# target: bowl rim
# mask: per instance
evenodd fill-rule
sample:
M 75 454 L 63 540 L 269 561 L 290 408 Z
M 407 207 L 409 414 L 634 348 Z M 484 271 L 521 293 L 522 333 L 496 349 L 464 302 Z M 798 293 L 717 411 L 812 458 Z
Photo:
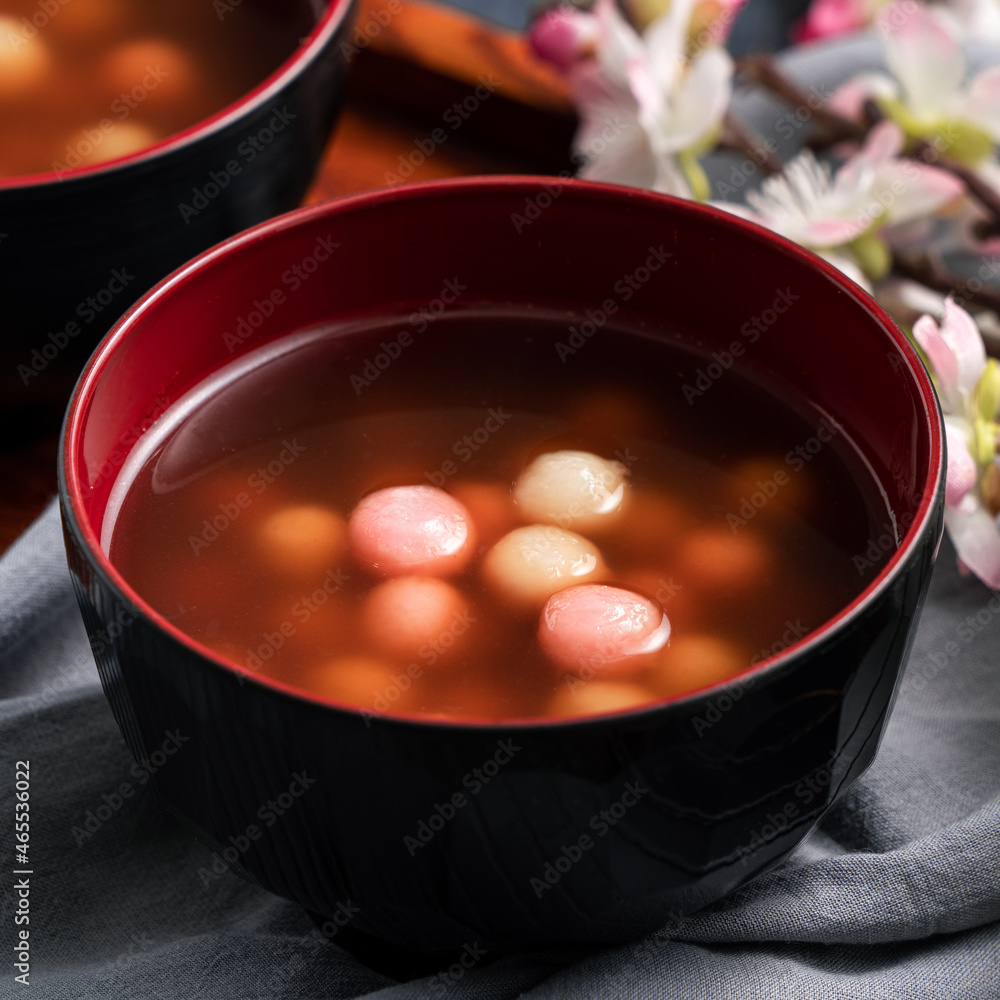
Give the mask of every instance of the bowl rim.
M 300 40 L 293 52 L 253 88 L 209 116 L 152 144 L 128 154 L 95 164 L 0 178 L 0 193 L 55 184 L 63 184 L 100 174 L 110 173 L 177 152 L 230 125 L 269 101 L 292 79 L 299 75 L 319 54 L 359 0 L 323 0 L 324 6 L 308 34 Z
M 378 189 L 302 207 L 265 221 L 225 240 L 182 265 L 146 293 L 123 314 L 93 352 L 75 386 L 61 429 L 58 459 L 58 487 L 63 524 L 88 555 L 91 571 L 99 575 L 104 586 L 208 667 L 281 696 L 350 715 L 366 722 L 489 732 L 602 725 L 609 721 L 638 722 L 656 713 L 697 700 L 720 698 L 728 691 L 757 684 L 763 676 L 794 669 L 799 661 L 837 632 L 849 628 L 888 590 L 935 524 L 935 513 L 943 503 L 946 472 L 943 417 L 931 379 L 910 342 L 877 302 L 838 269 L 810 251 L 750 221 L 711 206 L 637 188 L 541 175 L 497 175 L 450 178 Z M 719 682 L 629 708 L 577 717 L 513 717 L 500 719 L 444 718 L 392 711 L 370 711 L 309 692 L 265 676 L 229 660 L 187 635 L 148 605 L 111 563 L 84 511 L 80 471 L 76 459 L 76 445 L 85 426 L 93 393 L 104 369 L 135 322 L 194 273 L 211 267 L 215 261 L 282 231 L 310 223 L 317 218 L 374 207 L 379 210 L 391 203 L 467 193 L 532 195 L 557 182 L 589 198 L 632 200 L 708 218 L 732 227 L 819 272 L 871 316 L 897 350 L 920 397 L 929 446 L 928 470 L 912 521 L 903 530 L 901 543 L 878 573 L 846 606 L 804 637 Z

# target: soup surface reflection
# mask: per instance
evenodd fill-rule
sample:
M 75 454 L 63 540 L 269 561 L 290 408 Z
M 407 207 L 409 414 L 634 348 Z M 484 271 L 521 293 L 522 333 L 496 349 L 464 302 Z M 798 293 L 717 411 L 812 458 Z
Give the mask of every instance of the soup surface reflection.
M 586 715 L 648 703 L 720 681 L 804 637 L 846 606 L 879 569 L 861 557 L 887 517 L 869 498 L 879 494 L 842 429 L 781 386 L 764 387 L 734 369 L 693 394 L 709 359 L 643 329 L 606 327 L 574 349 L 569 338 L 582 317 L 555 310 L 495 307 L 452 311 L 431 323 L 418 316 L 365 318 L 291 336 L 224 367 L 168 411 L 144 437 L 117 480 L 106 520 L 105 549 L 137 592 L 177 627 L 246 670 L 372 713 L 391 711 L 448 718 L 501 719 Z

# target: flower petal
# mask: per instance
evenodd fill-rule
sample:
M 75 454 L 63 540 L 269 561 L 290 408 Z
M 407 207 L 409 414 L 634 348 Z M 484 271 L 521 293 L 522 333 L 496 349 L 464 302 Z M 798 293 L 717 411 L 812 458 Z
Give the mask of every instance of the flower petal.
M 861 269 L 856 263 L 844 255 L 828 251 L 817 251 L 819 256 L 838 269 L 857 284 L 864 290 L 870 294 L 872 293 L 872 288 Z
M 886 206 L 885 217 L 889 223 L 902 223 L 935 213 L 945 205 L 961 196 L 965 191 L 965 184 L 952 174 L 938 168 L 908 160 L 899 160 L 878 165 L 871 193 L 878 202 Z
M 955 509 L 963 499 L 976 484 L 978 476 L 976 464 L 969 450 L 965 432 L 959 427 L 950 422 L 945 423 L 947 449 L 946 505 Z
M 958 376 L 958 362 L 951 348 L 942 336 L 941 329 L 931 316 L 924 315 L 913 324 L 912 331 L 914 338 L 927 356 L 939 384 L 943 406 L 950 411 L 955 409 L 955 398 Z
M 663 92 L 668 93 L 673 89 L 678 77 L 686 63 L 685 53 L 687 32 L 694 5 L 694 0 L 672 0 L 666 13 L 652 22 L 642 37 L 654 77 Z
M 911 326 L 918 317 L 925 313 L 935 316 L 943 316 L 944 304 L 943 295 L 923 285 L 909 279 L 890 277 L 880 283 L 875 296 L 880 305 L 901 325 Z
M 736 202 L 711 200 L 709 203 L 711 207 L 721 210 L 756 224 L 766 229 L 769 228 L 763 217 L 749 208 L 744 204 Z
M 656 158 L 656 177 L 650 188 L 657 192 L 671 195 L 682 198 L 689 199 L 694 197 L 691 187 L 684 173 L 673 156 L 667 155 L 661 155 Z
M 656 162 L 645 132 L 638 120 L 635 100 L 630 91 L 616 86 L 595 63 L 580 64 L 573 72 L 574 96 L 580 121 L 574 140 L 574 159 L 583 164 L 578 176 L 588 179 L 644 188 L 651 188 L 656 178 Z
M 795 41 L 800 43 L 812 40 L 834 37 L 855 31 L 867 25 L 869 15 L 868 4 L 863 0 L 815 0 L 808 9 L 805 18 L 796 34 Z
M 614 0 L 598 0 L 592 11 L 599 28 L 599 38 L 596 51 L 600 66 L 609 80 L 623 86 L 627 85 L 627 68 L 631 60 L 645 58 L 645 48 L 640 37 L 619 12 Z
M 871 130 L 862 147 L 845 161 L 834 176 L 831 191 L 835 204 L 839 204 L 845 213 L 866 213 L 868 223 L 882 214 L 882 205 L 871 208 L 871 196 L 876 177 L 876 171 L 889 162 L 901 151 L 904 141 L 902 130 L 892 121 L 882 121 Z
M 870 131 L 859 154 L 864 160 L 876 166 L 899 155 L 904 145 L 904 135 L 901 128 L 894 122 L 885 120 L 874 126 Z
M 942 339 L 946 342 L 955 358 L 957 367 L 956 385 L 966 398 L 971 398 L 985 367 L 986 359 L 985 349 L 982 338 L 971 316 L 951 299 L 947 298 L 945 304 L 944 318 L 940 330 Z
M 965 74 L 965 61 L 958 43 L 924 5 L 902 0 L 883 9 L 877 21 L 879 31 L 882 36 L 888 65 L 901 86 L 911 111 L 919 117 L 931 117 L 943 112 L 958 91 Z
M 869 99 L 892 99 L 898 96 L 899 88 L 894 79 L 884 73 L 867 72 L 859 74 L 836 89 L 827 102 L 827 108 L 835 113 L 852 120 L 861 119 L 865 101 Z
M 807 222 L 798 235 L 789 237 L 811 248 L 834 248 L 850 242 L 860 236 L 869 225 L 870 219 L 859 215 L 854 218 L 821 218 Z
M 721 48 L 713 47 L 702 51 L 692 64 L 675 92 L 671 105 L 668 148 L 672 151 L 680 151 L 695 145 L 720 124 L 730 101 L 733 70 L 732 58 Z
M 971 82 L 964 98 L 955 108 L 955 114 L 977 125 L 990 135 L 994 142 L 1000 142 L 1000 65 L 996 65 L 978 74 Z
M 961 510 L 945 508 L 945 523 L 959 558 L 980 580 L 993 589 L 1000 588 L 1000 534 L 992 517 L 976 499 L 974 503 L 963 503 Z M 973 500 L 974 496 L 968 495 L 966 501 Z
M 542 59 L 551 63 L 562 72 L 566 72 L 596 43 L 599 31 L 596 19 L 590 14 L 560 7 L 547 10 L 532 23 L 529 34 L 529 42 L 534 52 Z

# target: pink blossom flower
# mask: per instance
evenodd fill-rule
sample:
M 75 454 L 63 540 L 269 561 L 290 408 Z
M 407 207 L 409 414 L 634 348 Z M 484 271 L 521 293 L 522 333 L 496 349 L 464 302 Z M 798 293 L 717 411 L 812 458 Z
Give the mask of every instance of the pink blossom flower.
M 922 316 L 913 326 L 914 337 L 927 356 L 937 380 L 937 385 L 942 407 L 947 414 L 963 417 L 970 421 L 975 419 L 976 414 L 973 396 L 986 365 L 985 348 L 980 334 L 971 316 L 951 299 L 946 299 L 943 321 L 939 324 L 929 316 Z
M 949 298 L 945 301 L 944 318 L 940 324 L 925 314 L 913 324 L 913 336 L 927 356 L 945 415 L 947 462 L 945 523 L 961 563 L 990 587 L 1000 588 L 1000 528 L 985 504 L 980 487 L 985 470 L 996 460 L 996 411 L 1000 394 L 1000 374 L 994 361 L 988 364 L 981 336 L 971 316 Z
M 591 14 L 567 11 L 543 17 L 531 39 L 536 51 L 567 72 L 581 124 L 574 141 L 574 159 L 583 164 L 579 176 L 657 190 L 684 197 L 707 196 L 707 183 L 694 158 L 712 144 L 729 103 L 733 68 L 731 59 L 720 46 L 709 43 L 689 57 L 687 48 L 695 0 L 674 0 L 641 37 L 622 16 L 612 0 L 598 0 Z
M 814 0 L 795 34 L 795 41 L 799 43 L 841 36 L 857 31 L 870 23 L 877 4 L 871 0 Z
M 966 433 L 963 428 L 952 423 L 945 422 L 948 463 L 946 483 L 946 503 L 948 507 L 958 509 L 962 501 L 975 486 L 978 480 L 978 470 L 968 446 Z
M 568 73 L 579 60 L 592 55 L 599 36 L 597 21 L 591 14 L 582 12 L 572 7 L 556 7 L 545 11 L 533 22 L 529 34 L 529 41 L 536 55 L 552 64 L 563 73 Z

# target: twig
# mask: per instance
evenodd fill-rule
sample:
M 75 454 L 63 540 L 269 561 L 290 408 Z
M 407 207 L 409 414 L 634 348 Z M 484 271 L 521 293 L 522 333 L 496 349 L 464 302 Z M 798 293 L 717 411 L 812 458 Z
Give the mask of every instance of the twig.
M 978 290 L 972 291 L 969 286 L 970 280 L 951 273 L 942 271 L 927 258 L 906 258 L 894 255 L 892 271 L 895 275 L 913 280 L 929 288 L 955 297 L 960 304 L 973 305 L 983 309 L 990 309 L 1000 314 L 1000 290 L 996 290 L 979 282 L 981 286 Z
M 780 173 L 784 165 L 782 161 L 772 153 L 764 139 L 744 124 L 728 111 L 724 119 L 724 133 L 717 145 L 718 147 L 744 153 L 763 172 L 769 175 Z
M 773 59 L 766 55 L 753 55 L 738 62 L 738 68 L 744 78 L 765 88 L 792 106 L 808 109 L 815 124 L 826 132 L 825 141 L 831 143 L 845 139 L 861 140 L 866 132 L 860 125 L 828 109 L 824 102 L 818 101 L 815 96 L 804 91 L 779 70 Z
M 933 145 L 925 140 L 916 140 L 912 145 L 910 156 L 925 163 L 934 165 L 951 173 L 965 184 L 968 192 L 990 216 L 993 226 L 1000 227 L 1000 194 L 973 171 L 958 161 L 941 154 Z

